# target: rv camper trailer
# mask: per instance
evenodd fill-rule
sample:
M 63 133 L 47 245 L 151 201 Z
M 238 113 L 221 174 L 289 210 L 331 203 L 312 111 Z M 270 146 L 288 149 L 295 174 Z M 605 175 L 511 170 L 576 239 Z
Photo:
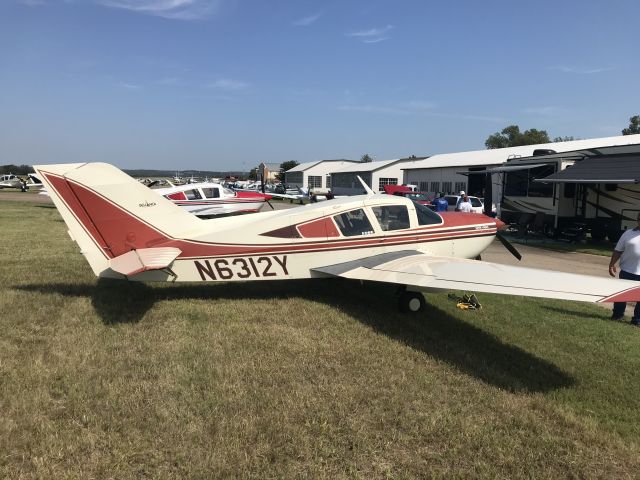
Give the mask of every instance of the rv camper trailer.
M 500 213 L 502 220 L 509 223 L 524 223 L 528 221 L 544 227 L 546 233 L 557 234 L 578 225 L 591 235 L 594 240 L 608 239 L 615 241 L 625 229 L 635 227 L 640 205 L 640 144 L 596 148 L 558 154 L 546 152 L 542 155 L 513 159 L 499 167 L 490 170 L 490 172 L 502 175 L 502 187 Z

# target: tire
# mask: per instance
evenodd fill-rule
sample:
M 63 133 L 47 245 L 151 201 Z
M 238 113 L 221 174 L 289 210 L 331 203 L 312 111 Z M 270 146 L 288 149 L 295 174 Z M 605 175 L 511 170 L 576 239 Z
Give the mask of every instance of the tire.
M 399 308 L 402 313 L 416 313 L 423 312 L 426 307 L 426 302 L 423 294 L 416 292 L 406 291 L 401 293 L 399 299 Z

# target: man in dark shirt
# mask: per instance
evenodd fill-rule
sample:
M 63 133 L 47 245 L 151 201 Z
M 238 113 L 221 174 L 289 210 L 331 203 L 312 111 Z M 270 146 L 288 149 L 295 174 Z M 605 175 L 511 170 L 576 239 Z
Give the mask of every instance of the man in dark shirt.
M 443 212 L 448 210 L 448 203 L 447 201 L 444 197 L 444 193 L 439 192 L 433 201 L 432 203 L 435 207 L 435 211 L 439 212 Z

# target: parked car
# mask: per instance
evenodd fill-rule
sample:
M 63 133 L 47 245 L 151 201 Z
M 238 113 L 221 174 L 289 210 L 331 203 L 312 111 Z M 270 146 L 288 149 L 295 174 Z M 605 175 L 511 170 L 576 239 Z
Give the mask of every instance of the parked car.
M 448 211 L 457 211 L 462 198 L 460 195 L 446 195 L 445 198 L 449 204 Z M 472 206 L 472 213 L 483 213 L 484 206 L 482 202 L 478 197 L 472 196 L 468 196 L 470 202 Z
M 425 206 L 432 207 L 432 200 L 427 193 L 423 192 L 403 192 L 399 191 L 392 194 L 398 196 L 402 196 L 410 199 L 413 201 Z

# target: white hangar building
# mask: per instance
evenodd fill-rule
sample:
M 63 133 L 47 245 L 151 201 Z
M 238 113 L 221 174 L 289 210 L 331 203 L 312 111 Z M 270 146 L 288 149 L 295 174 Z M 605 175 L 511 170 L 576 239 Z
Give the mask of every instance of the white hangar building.
M 483 197 L 485 184 L 485 170 L 489 167 L 494 167 L 502 164 L 513 158 L 533 156 L 536 150 L 542 154 L 553 153 L 549 150 L 559 153 L 599 147 L 634 144 L 638 142 L 637 135 L 631 135 L 579 140 L 494 149 L 442 154 L 438 154 L 419 160 L 404 164 L 402 168 L 404 173 L 402 183 L 417 185 L 419 190 L 433 194 L 439 192 L 452 193 L 456 194 L 463 190 L 468 194 Z M 500 196 L 499 176 L 493 175 L 493 203 L 497 202 Z
M 323 160 L 303 163 L 285 172 L 285 183 L 294 187 L 323 188 L 332 189 L 331 178 L 332 173 L 358 161 L 343 159 L 337 159 L 335 160 Z
M 397 159 L 368 162 L 358 162 L 345 167 L 332 173 L 332 191 L 337 195 L 356 195 L 361 194 L 365 191 L 357 177 L 360 176 L 374 191 L 383 192 L 384 185 L 394 185 L 402 183 L 403 175 L 403 169 L 412 162 L 416 162 L 414 158 Z

